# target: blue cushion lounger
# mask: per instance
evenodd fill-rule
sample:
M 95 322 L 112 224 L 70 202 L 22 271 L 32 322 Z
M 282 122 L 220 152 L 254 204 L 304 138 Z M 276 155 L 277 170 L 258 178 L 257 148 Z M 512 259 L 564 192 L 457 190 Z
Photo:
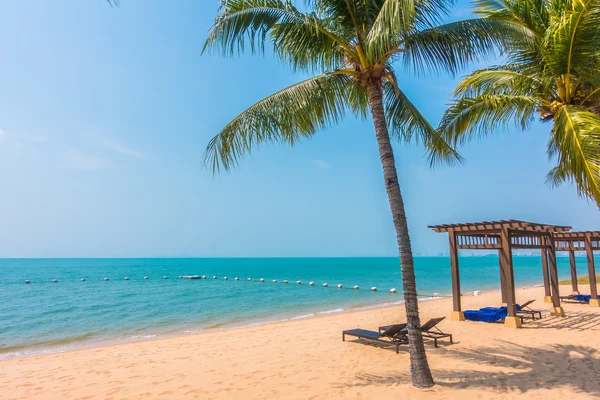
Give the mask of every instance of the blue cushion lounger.
M 561 300 L 569 300 L 575 302 L 585 303 L 589 303 L 591 299 L 591 295 L 586 295 L 578 294 L 580 295 L 576 295 L 560 296 Z M 597 297 L 600 299 L 600 296 Z
M 464 311 L 464 315 L 466 320 L 472 321 L 483 322 L 497 322 L 505 319 L 507 315 L 507 311 L 505 307 L 501 307 L 505 309 L 503 310 L 494 311 L 492 310 L 485 311 L 479 310 L 468 310 Z
M 508 316 L 508 312 L 507 307 L 485 307 L 478 310 L 470 310 L 464 311 L 464 315 L 466 320 L 481 322 L 498 322 L 504 320 Z M 524 317 L 520 316 L 522 323 Z M 517 306 L 517 310 L 520 310 L 520 306 Z
M 584 295 L 580 294 L 574 296 L 574 299 L 581 302 L 589 303 L 591 299 L 592 296 L 590 295 Z M 600 296 L 597 297 L 600 299 Z

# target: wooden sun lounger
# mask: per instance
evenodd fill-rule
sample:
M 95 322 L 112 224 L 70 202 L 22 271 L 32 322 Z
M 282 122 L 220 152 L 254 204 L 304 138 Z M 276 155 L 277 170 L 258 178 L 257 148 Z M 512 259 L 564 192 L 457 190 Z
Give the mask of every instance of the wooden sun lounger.
M 516 312 L 518 313 L 516 314 L 522 314 L 526 315 L 531 316 L 532 320 L 536 320 L 536 314 L 540 320 L 542 317 L 541 312 L 543 311 L 539 310 L 535 310 L 530 308 L 529 305 L 533 303 L 536 300 L 530 300 L 520 306 L 520 310 Z M 523 319 L 522 315 L 520 319 Z
M 358 329 L 347 330 L 343 331 L 343 341 L 345 341 L 345 337 L 346 335 L 368 340 L 381 342 L 389 344 L 394 344 L 396 347 L 396 353 L 399 354 L 399 346 L 408 343 L 408 338 L 405 329 L 407 324 L 399 324 L 395 325 L 392 325 L 382 332 L 371 331 L 357 328 Z
M 569 295 L 565 296 L 560 296 L 560 300 L 563 301 L 582 304 L 587 304 L 587 303 L 584 299 L 580 298 L 576 298 L 578 297 L 575 295 Z
M 434 347 L 438 348 L 438 339 L 449 338 L 452 345 L 453 339 L 452 334 L 446 333 L 440 330 L 437 326 L 446 317 L 437 318 L 431 319 L 422 325 L 420 329 L 423 337 L 425 337 L 434 339 Z M 380 332 L 387 330 L 390 326 L 380 326 L 379 329 Z M 404 331 L 407 333 L 407 329 L 405 327 Z

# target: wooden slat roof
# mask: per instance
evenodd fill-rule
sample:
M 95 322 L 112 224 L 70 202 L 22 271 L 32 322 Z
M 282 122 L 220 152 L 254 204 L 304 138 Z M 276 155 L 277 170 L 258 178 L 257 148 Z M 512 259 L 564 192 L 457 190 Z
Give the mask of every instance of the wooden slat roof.
M 565 232 L 569 231 L 573 228 L 569 226 L 552 225 L 509 219 L 511 220 L 487 221 L 471 223 L 444 224 L 428 226 L 436 232 L 447 232 L 451 231 L 467 233 L 489 233 L 499 231 L 502 227 L 506 227 L 512 230 L 527 232 Z
M 578 232 L 560 232 L 553 235 L 555 239 L 560 240 L 584 240 L 586 236 L 590 236 L 592 240 L 600 240 L 600 231 L 580 231 Z

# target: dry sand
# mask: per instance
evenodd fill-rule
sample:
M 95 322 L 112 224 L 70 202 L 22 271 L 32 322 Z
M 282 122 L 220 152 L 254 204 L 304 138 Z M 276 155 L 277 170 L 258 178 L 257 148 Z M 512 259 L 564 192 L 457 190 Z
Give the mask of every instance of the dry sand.
M 392 347 L 383 348 L 354 341 L 341 342 L 341 330 L 358 327 L 376 329 L 379 325 L 403 321 L 403 306 L 340 314 L 231 330 L 213 332 L 48 355 L 0 361 L 0 399 L 365 399 L 491 399 L 575 399 L 600 397 L 600 310 L 577 304 L 564 304 L 568 318 L 549 317 L 549 304 L 543 303 L 543 288 L 518 289 L 517 298 L 520 303 L 535 297 L 534 307 L 545 310 L 542 321 L 528 322 L 519 330 L 506 328 L 500 324 L 443 321 L 440 328 L 454 334 L 456 343 L 452 345 L 442 344 L 437 350 L 429 340 L 426 344 L 429 359 L 437 384 L 432 391 L 419 391 L 410 387 L 409 358 L 406 348 L 397 355 Z M 421 303 L 422 319 L 448 315 L 451 309 L 451 298 Z M 481 296 L 463 298 L 464 309 L 499 304 L 499 293 L 485 293 Z

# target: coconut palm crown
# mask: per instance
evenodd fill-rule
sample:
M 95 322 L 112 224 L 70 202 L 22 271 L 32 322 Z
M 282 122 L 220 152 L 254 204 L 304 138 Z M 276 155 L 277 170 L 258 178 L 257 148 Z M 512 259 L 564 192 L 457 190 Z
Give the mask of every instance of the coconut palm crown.
M 396 231 L 400 256 L 408 329 L 412 383 L 418 387 L 431 387 L 434 383 L 427 361 L 421 336 L 413 258 L 404 206 L 397 175 L 390 137 L 402 142 L 416 140 L 423 144 L 432 163 L 437 161 L 454 162 L 460 159 L 456 152 L 427 120 L 401 89 L 401 80 L 394 66 L 399 65 L 412 72 L 443 71 L 454 73 L 473 60 L 489 54 L 494 46 L 502 44 L 503 31 L 510 24 L 500 21 L 477 18 L 440 25 L 453 4 L 449 0 L 306 0 L 299 7 L 287 0 L 223 0 L 214 25 L 210 31 L 205 48 L 231 55 L 248 49 L 252 52 L 264 52 L 267 43 L 275 56 L 299 70 L 309 71 L 317 75 L 280 91 L 258 102 L 234 118 L 208 145 L 205 154 L 206 164 L 215 171 L 235 167 L 243 156 L 262 144 L 272 142 L 293 145 L 334 124 L 347 115 L 373 119 L 387 193 Z
M 452 144 L 463 143 L 475 137 L 486 135 L 498 128 L 505 128 L 513 123 L 526 130 L 536 118 L 552 123 L 547 151 L 550 157 L 557 159 L 557 165 L 547 174 L 547 182 L 555 186 L 565 182 L 574 183 L 579 194 L 600 204 L 600 0 L 479 0 L 476 11 L 485 18 L 508 22 L 520 26 L 507 36 L 506 64 L 477 71 L 466 77 L 455 89 L 455 99 L 442 120 L 441 129 Z

